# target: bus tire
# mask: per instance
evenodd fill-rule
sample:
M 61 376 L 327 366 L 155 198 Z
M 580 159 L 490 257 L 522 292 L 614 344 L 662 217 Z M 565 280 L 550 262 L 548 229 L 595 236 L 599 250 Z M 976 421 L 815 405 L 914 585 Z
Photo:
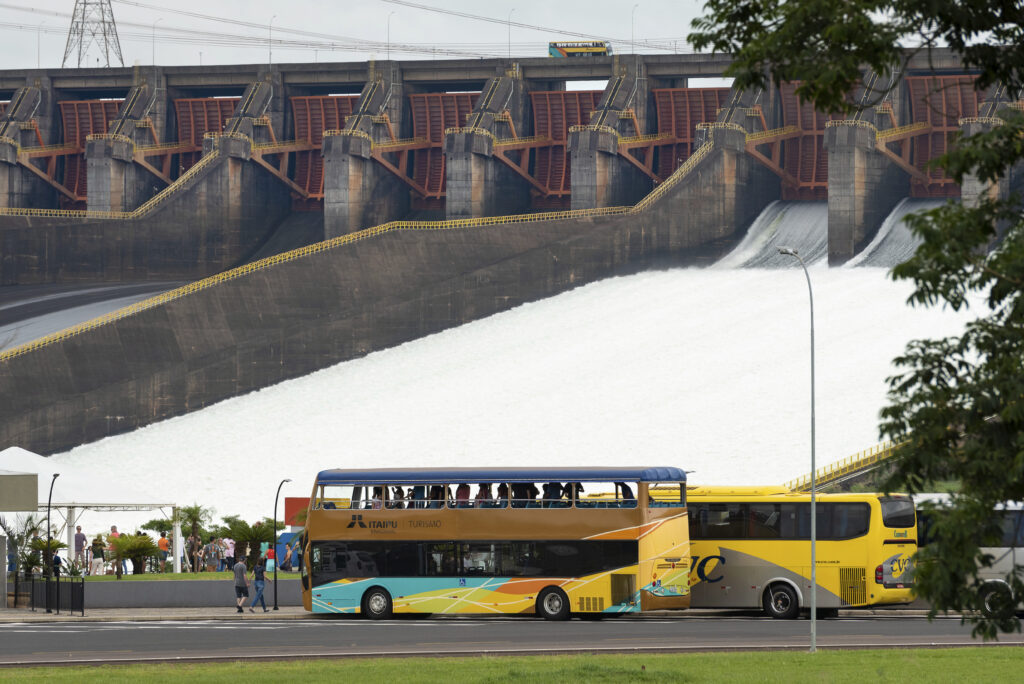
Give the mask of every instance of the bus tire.
M 1011 617 L 1014 613 L 1014 607 L 1012 593 L 1008 586 L 1000 582 L 990 582 L 981 590 L 982 606 L 982 612 L 986 617 L 998 619 Z
M 569 601 L 565 593 L 559 587 L 547 587 L 539 593 L 536 603 L 536 612 L 546 620 L 557 621 L 568 620 L 570 613 L 570 606 Z
M 386 590 L 379 586 L 375 586 L 366 591 L 363 596 L 361 604 L 361 610 L 363 615 L 368 619 L 375 620 L 392 618 L 392 609 L 393 605 L 391 596 Z
M 799 613 L 799 603 L 797 595 L 793 588 L 787 584 L 779 582 L 768 587 L 763 596 L 763 610 L 769 616 L 776 619 L 795 619 Z

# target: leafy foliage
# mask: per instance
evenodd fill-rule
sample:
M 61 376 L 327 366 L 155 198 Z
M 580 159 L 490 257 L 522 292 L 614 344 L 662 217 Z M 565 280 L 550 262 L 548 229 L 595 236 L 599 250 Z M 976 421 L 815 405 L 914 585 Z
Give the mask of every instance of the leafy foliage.
M 267 518 L 250 524 L 237 516 L 224 516 L 222 526 L 214 530 L 214 534 L 219 537 L 229 537 L 235 541 L 235 559 L 245 558 L 250 569 L 255 563 L 259 556 L 259 545 L 264 542 L 269 543 L 273 541 L 273 530 L 274 522 L 272 518 Z
M 122 534 L 117 537 L 107 536 L 108 548 L 112 548 L 112 555 L 117 576 L 121 577 L 121 560 L 131 560 L 134 568 L 133 574 L 143 574 L 145 570 L 145 563 L 146 559 L 156 555 L 158 547 L 151 537 L 145 534 Z
M 32 549 L 31 542 L 33 535 L 38 534 L 44 530 L 44 521 L 32 514 L 23 517 L 19 516 L 14 522 L 10 521 L 0 515 L 0 527 L 8 539 L 15 556 L 15 572 L 30 571 L 34 568 L 39 567 L 41 563 L 41 556 L 38 550 Z
M 1005 124 L 959 140 L 957 146 L 935 162 L 960 184 L 969 175 L 987 185 L 977 203 L 950 204 L 907 218 L 911 230 L 924 241 L 911 260 L 893 269 L 893 278 L 913 280 L 912 306 L 948 306 L 957 310 L 982 300 L 985 310 L 956 338 L 912 341 L 894 362 L 899 372 L 889 380 L 888 404 L 882 411 L 881 436 L 902 443 L 885 489 L 919 492 L 931 481 L 960 481 L 960 490 L 947 510 L 935 512 L 934 542 L 919 552 L 916 591 L 932 602 L 933 612 L 965 609 L 977 635 L 990 638 L 1022 627 L 1010 610 L 994 616 L 980 613 L 985 589 L 977 570 L 993 561 L 980 548 L 998 537 L 991 512 L 998 502 L 1024 499 L 1024 231 L 1020 198 L 1004 190 L 1017 179 L 1024 156 L 1024 117 L 1010 110 L 998 112 Z M 1010 93 L 1019 93 L 1024 82 L 1024 4 L 1017 1 L 978 3 L 950 0 L 708 0 L 706 17 L 695 21 L 691 42 L 697 47 L 733 53 L 735 61 L 728 71 L 738 87 L 764 87 L 771 81 L 801 81 L 796 93 L 822 111 L 850 111 L 858 106 L 848 98 L 860 83 L 864 66 L 883 76 L 894 74 L 914 55 L 928 56 L 932 47 L 951 47 L 967 67 L 978 72 L 977 88 L 1003 84 Z M 1020 575 L 1007 574 L 1018 608 L 1024 599 Z

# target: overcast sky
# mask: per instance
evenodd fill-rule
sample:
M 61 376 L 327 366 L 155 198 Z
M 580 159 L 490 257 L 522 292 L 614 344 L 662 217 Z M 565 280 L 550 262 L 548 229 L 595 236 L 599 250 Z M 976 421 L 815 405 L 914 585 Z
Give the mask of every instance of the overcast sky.
M 639 0 L 623 3 L 610 0 L 501 0 L 485 3 L 462 0 L 360 0 L 292 0 L 285 2 L 266 0 L 111 0 L 125 65 L 153 63 L 164 65 L 258 63 L 268 59 L 268 34 L 272 22 L 273 62 L 352 61 L 387 58 L 389 25 L 391 59 L 425 59 L 435 51 L 440 56 L 505 56 L 509 49 L 509 15 L 511 11 L 511 51 L 514 56 L 544 57 L 548 41 L 599 38 L 611 41 L 618 52 L 628 52 L 634 36 L 638 52 L 656 53 L 687 50 L 685 40 L 692 20 L 702 11 L 702 0 Z M 0 69 L 61 67 L 75 0 L 0 1 Z M 96 49 L 89 56 L 89 66 L 96 66 Z M 455 16 L 454 11 L 486 18 Z

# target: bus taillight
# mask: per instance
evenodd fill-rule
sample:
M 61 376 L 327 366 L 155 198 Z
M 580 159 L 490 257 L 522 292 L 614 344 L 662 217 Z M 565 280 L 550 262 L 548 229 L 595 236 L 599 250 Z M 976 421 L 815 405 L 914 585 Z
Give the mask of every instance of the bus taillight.
M 883 565 L 878 565 L 875 570 L 875 582 L 879 584 L 883 584 Z

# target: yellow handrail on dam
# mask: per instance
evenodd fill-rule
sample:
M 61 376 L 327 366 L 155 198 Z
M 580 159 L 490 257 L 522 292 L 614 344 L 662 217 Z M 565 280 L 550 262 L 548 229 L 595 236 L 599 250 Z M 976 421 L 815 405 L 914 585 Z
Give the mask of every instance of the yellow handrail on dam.
M 862 472 L 873 469 L 893 455 L 895 449 L 898 445 L 891 442 L 883 442 L 859 453 L 818 469 L 815 474 L 815 489 Z M 785 483 L 783 486 L 794 492 L 810 491 L 811 475 L 808 474 Z

